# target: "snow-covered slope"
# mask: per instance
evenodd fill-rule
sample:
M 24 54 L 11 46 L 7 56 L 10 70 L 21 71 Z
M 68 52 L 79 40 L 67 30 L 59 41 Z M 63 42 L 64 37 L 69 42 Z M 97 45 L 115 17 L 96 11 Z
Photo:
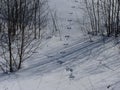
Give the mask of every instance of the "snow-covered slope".
M 113 38 L 106 39 L 104 43 L 101 39 L 97 39 L 92 42 L 90 42 L 88 37 L 81 31 L 79 26 L 76 21 L 82 17 L 82 11 L 81 11 L 77 8 L 79 4 L 80 3 L 73 0 L 49 0 L 49 2 L 51 9 L 56 9 L 58 17 L 60 30 L 61 30 L 62 40 L 58 39 L 60 38 L 54 36 L 53 38 L 43 42 L 40 49 L 27 61 L 25 63 L 22 69 L 18 72 L 8 75 L 0 74 L 0 90 L 119 90 L 120 86 L 120 57 L 119 46 L 115 44 Z

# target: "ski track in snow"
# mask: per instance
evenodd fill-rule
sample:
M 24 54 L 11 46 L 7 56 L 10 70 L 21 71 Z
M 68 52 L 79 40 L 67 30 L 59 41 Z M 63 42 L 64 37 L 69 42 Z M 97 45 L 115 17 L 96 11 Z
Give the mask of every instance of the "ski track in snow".
M 78 62 L 84 62 L 86 61 L 82 58 L 88 57 L 86 56 L 89 56 L 89 52 L 92 50 L 96 50 L 94 49 L 102 47 L 103 43 L 101 39 L 98 40 L 94 42 L 90 42 L 88 41 L 86 42 L 81 44 L 81 42 L 79 45 L 79 43 L 64 49 L 58 52 L 55 52 L 52 57 L 48 57 L 43 59 L 44 58 L 40 59 L 38 57 L 37 61 L 33 61 L 35 62 L 30 66 L 29 67 L 28 69 L 25 69 L 25 73 L 27 70 L 27 72 L 34 71 L 32 72 L 33 74 L 35 70 L 36 72 L 35 71 L 36 75 L 38 71 L 38 73 L 49 72 L 51 70 L 53 70 L 57 68 L 57 67 L 61 67 L 62 64 L 57 63 L 57 61 L 62 61 L 63 63 L 63 65 L 69 64 L 79 60 L 81 60 Z M 111 42 L 111 38 L 110 40 L 107 40 L 106 43 L 107 43 Z M 108 46 L 108 49 L 112 47 L 114 46 L 110 46 L 109 48 Z M 59 52 L 63 52 L 63 54 L 61 53 Z M 77 58 L 78 57 L 80 58 Z

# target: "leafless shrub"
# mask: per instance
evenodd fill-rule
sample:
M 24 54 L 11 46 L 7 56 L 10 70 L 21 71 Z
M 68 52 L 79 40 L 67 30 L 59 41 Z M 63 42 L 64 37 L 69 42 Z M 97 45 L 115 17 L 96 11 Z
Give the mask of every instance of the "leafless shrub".
M 1 28 L 2 28 L 0 35 L 1 36 L 0 41 L 0 46 L 1 44 L 0 51 L 0 56 L 4 59 L 0 61 L 0 68 L 1 68 L 3 72 L 13 72 L 18 70 L 22 67 L 22 63 L 32 55 L 39 46 L 41 42 L 42 38 L 39 38 L 43 36 L 40 33 L 47 24 L 47 19 L 48 11 L 47 0 L 0 0 L 0 21 L 2 21 L 2 27 L 0 27 Z M 38 39 L 36 38 L 39 37 Z

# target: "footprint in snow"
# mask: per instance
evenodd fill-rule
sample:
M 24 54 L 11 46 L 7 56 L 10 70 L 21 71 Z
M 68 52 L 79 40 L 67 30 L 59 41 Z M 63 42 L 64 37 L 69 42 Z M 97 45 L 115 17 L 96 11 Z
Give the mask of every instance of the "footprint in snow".
M 53 56 L 46 56 L 49 58 L 53 58 Z
M 109 89 L 111 86 L 112 85 L 108 85 L 107 88 Z
M 67 27 L 68 30 L 73 29 L 71 27 Z
M 76 77 L 71 73 L 69 76 L 70 79 L 74 79 Z
M 65 62 L 59 60 L 58 62 L 57 60 L 57 63 L 62 64 Z
M 67 52 L 63 51 L 61 52 L 59 53 L 61 54 L 65 54 Z
M 72 22 L 71 18 L 70 20 L 66 20 L 69 22 Z
M 72 12 L 68 14 L 72 15 L 74 13 Z
M 76 0 L 74 1 L 78 3 L 78 1 Z
M 70 72 L 69 79 L 74 79 L 75 77 L 73 74 L 73 69 L 69 67 L 66 67 L 66 71 L 69 72 Z
M 68 43 L 67 43 L 65 44 L 64 45 L 64 46 L 68 46 Z
M 66 67 L 66 71 L 74 72 L 73 71 L 73 69 L 69 67 Z
M 75 6 L 70 7 L 73 8 L 75 8 Z

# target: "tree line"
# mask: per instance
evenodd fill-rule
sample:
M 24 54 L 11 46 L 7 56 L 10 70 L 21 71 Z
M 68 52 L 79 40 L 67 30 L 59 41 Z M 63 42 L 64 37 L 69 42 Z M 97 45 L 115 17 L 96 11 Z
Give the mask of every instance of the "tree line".
M 87 22 L 84 22 L 84 24 L 86 24 L 90 26 L 90 28 L 87 28 L 88 34 L 96 35 L 100 34 L 101 35 L 107 35 L 108 37 L 113 36 L 118 37 L 120 33 L 120 0 L 83 0 L 84 6 L 85 8 L 83 9 L 85 13 L 86 13 L 88 18 Z

